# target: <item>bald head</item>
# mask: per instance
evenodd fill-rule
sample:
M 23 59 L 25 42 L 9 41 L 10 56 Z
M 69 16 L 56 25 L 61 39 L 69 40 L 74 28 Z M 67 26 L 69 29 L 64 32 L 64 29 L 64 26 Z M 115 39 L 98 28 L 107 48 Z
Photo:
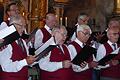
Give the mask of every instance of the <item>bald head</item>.
M 51 13 L 49 13 L 46 15 L 46 19 L 50 19 L 51 17 L 55 17 L 55 14 Z
M 58 24 L 57 19 L 55 14 L 51 13 L 50 13 L 46 15 L 46 24 L 48 27 L 53 28 L 57 26 Z
M 116 18 L 114 18 L 110 20 L 108 24 L 108 28 L 109 27 L 117 26 L 120 27 L 120 23 L 118 19 Z

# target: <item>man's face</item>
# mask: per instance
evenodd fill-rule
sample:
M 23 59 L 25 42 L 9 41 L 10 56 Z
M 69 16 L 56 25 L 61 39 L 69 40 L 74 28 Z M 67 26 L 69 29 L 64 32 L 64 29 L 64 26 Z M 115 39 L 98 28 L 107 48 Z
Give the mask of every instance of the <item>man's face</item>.
M 77 37 L 82 43 L 86 43 L 90 36 L 90 30 L 88 29 L 84 29 L 86 30 L 80 31 L 77 33 Z
M 16 28 L 16 29 L 20 35 L 21 36 L 22 35 L 24 30 L 25 30 L 25 23 L 24 25 L 25 21 L 26 20 L 22 19 L 19 21 L 14 23 L 14 24 Z
M 58 22 L 56 16 L 51 16 L 46 20 L 46 24 L 51 28 L 52 28 L 58 25 Z
M 10 11 L 8 11 L 8 15 L 11 16 L 15 16 L 13 15 L 19 14 L 19 10 L 17 5 L 11 5 L 10 7 Z
M 60 29 L 59 31 L 56 31 L 55 35 L 54 33 L 55 39 L 57 44 L 63 44 L 64 43 L 66 39 L 67 33 L 64 29 Z
M 119 29 L 112 29 L 110 30 L 109 30 L 108 34 L 108 38 L 111 42 L 116 43 L 118 41 L 119 35 Z

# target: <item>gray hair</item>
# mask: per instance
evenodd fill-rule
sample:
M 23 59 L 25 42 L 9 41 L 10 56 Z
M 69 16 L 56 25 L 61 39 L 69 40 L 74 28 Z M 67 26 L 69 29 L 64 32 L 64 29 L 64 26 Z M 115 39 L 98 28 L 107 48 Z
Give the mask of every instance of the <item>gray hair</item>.
M 78 25 L 77 28 L 77 33 L 80 31 L 84 31 L 85 29 L 89 29 L 90 31 L 90 35 L 92 32 L 89 26 L 84 24 L 85 25 Z
M 60 31 L 60 29 L 66 30 L 65 31 L 66 36 L 67 35 L 67 31 L 65 27 L 66 26 L 61 25 L 61 26 L 54 27 L 52 30 L 52 32 Z
M 82 19 L 82 20 L 86 18 L 87 17 L 89 16 L 85 13 L 80 13 L 78 17 L 78 19 Z
M 22 23 L 20 23 L 22 19 L 23 20 L 25 19 L 20 15 L 16 14 L 18 15 L 15 15 L 11 17 L 10 18 L 10 22 L 9 23 L 10 25 L 15 23 L 20 24 Z

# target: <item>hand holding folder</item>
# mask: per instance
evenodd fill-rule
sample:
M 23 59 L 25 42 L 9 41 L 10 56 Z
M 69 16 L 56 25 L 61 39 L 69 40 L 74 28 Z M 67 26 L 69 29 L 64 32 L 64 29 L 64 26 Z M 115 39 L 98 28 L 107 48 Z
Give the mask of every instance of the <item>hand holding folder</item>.
M 111 60 L 115 57 L 117 56 L 120 51 L 120 48 L 117 48 L 115 51 L 111 52 L 111 53 L 100 60 L 98 62 L 99 65 L 105 66 L 107 62 Z
M 94 48 L 87 45 L 85 46 L 84 46 L 80 52 L 81 53 L 78 53 L 74 59 L 73 58 L 72 63 L 77 64 L 75 65 L 79 65 L 83 62 L 88 60 L 91 55 L 92 57 L 92 54 L 96 54 L 97 52 L 98 51 Z

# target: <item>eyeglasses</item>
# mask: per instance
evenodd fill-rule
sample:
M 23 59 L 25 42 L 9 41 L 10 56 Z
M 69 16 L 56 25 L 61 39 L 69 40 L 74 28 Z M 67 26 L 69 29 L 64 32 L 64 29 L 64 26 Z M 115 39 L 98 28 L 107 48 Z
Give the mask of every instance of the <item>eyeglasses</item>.
M 79 31 L 81 32 L 86 36 L 91 36 L 91 34 L 89 33 L 85 33 L 87 32 Z
M 67 37 L 67 33 L 63 33 L 59 32 L 62 36 Z

